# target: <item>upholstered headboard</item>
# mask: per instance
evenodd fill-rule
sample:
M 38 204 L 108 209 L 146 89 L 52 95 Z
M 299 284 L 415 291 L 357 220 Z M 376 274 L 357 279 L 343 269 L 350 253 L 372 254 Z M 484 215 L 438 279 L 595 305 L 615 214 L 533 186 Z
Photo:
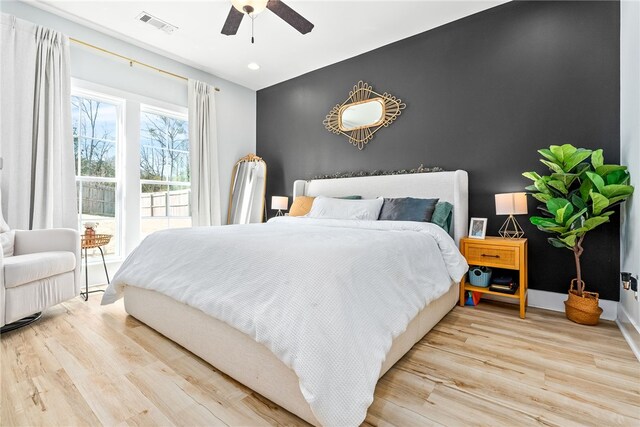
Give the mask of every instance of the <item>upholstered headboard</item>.
M 449 172 L 436 172 L 413 174 L 373 176 L 314 180 L 298 180 L 294 182 L 293 193 L 294 197 L 302 195 L 313 196 L 320 195 L 334 197 L 353 195 L 360 195 L 364 198 L 391 197 L 438 198 L 442 201 L 446 201 L 454 205 L 453 216 L 453 228 L 451 234 L 458 246 L 461 238 L 467 234 L 468 228 L 468 175 L 466 171 L 458 170 Z

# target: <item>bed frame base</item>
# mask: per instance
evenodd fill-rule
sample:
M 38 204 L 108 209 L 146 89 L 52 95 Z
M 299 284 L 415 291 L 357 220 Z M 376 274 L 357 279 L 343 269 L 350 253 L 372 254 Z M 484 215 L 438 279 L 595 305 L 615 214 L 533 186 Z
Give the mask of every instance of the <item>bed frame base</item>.
M 158 292 L 126 285 L 124 292 L 125 309 L 128 313 L 206 361 L 216 368 L 285 409 L 315 426 L 320 426 L 300 390 L 297 375 L 274 355 L 270 350 L 247 335 L 228 325 L 207 315 L 201 311 L 174 300 Z M 447 293 L 424 308 L 410 323 L 406 331 L 395 339 L 381 370 L 380 377 L 385 373 L 455 306 L 459 297 L 459 287 L 455 283 Z

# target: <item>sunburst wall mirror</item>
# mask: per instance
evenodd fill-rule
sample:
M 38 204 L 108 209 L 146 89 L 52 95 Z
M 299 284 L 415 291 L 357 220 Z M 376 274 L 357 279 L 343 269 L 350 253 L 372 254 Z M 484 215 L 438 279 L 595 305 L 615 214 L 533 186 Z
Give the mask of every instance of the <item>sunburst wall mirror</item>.
M 371 85 L 360 80 L 349 93 L 348 98 L 341 104 L 337 104 L 329 113 L 323 122 L 326 129 L 335 134 L 341 134 L 346 136 L 350 142 L 360 150 L 372 139 L 375 133 L 383 127 L 389 127 L 407 106 L 401 100 L 386 92 L 382 94 L 374 91 Z

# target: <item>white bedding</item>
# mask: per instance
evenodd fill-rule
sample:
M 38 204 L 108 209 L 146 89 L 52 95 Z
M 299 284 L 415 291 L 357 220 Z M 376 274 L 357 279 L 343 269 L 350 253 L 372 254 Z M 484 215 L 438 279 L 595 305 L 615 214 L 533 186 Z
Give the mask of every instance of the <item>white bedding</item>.
M 379 221 L 325 220 L 306 218 L 280 217 L 261 224 L 169 230 L 152 234 L 127 258 L 106 291 L 102 304 L 112 303 L 120 297 L 124 286 L 128 284 L 162 293 L 227 323 L 263 344 L 298 375 L 301 391 L 317 419 L 325 426 L 355 426 L 362 422 L 371 403 L 381 366 L 394 338 L 403 332 L 412 318 L 427 304 L 446 293 L 453 283 L 459 281 L 468 267 L 451 237 L 438 226 L 428 223 Z

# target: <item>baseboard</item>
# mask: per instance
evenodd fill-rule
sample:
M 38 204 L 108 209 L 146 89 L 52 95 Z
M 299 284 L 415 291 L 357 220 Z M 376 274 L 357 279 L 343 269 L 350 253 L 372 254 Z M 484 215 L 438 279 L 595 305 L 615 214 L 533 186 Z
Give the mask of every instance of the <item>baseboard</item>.
M 623 336 L 627 342 L 637 359 L 640 361 L 640 328 L 628 314 L 622 305 L 619 304 L 616 322 Z
M 567 298 L 567 293 L 558 293 L 532 289 L 528 289 L 528 307 L 533 307 L 545 309 L 560 312 L 565 312 L 564 302 Z M 618 302 L 609 300 L 600 299 L 599 301 L 600 307 L 604 310 L 600 318 L 607 320 L 616 320 L 618 313 Z M 489 295 L 487 298 L 509 303 L 513 303 L 518 304 L 517 300 L 511 298 Z

